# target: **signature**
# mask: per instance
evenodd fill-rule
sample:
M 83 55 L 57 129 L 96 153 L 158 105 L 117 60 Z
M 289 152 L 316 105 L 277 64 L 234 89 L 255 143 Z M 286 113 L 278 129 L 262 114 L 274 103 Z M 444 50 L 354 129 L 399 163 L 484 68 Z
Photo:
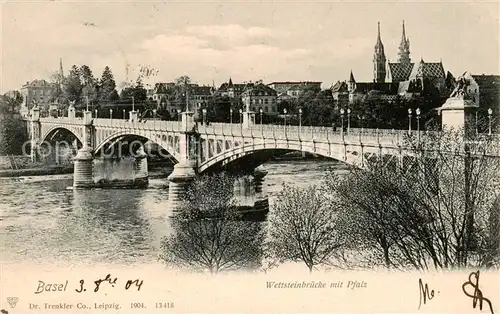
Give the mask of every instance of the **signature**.
M 424 286 L 422 279 L 419 279 L 419 290 L 420 294 L 419 305 L 418 309 L 420 309 L 423 300 L 423 304 L 426 304 L 427 300 L 431 300 L 434 298 L 435 294 L 435 293 L 434 289 L 429 290 L 428 284 L 426 282 Z
M 477 272 L 473 272 L 469 275 L 468 279 L 469 280 L 462 285 L 462 289 L 465 295 L 473 299 L 472 304 L 474 309 L 475 308 L 476 308 L 478 301 L 479 303 L 479 309 L 482 310 L 483 306 L 483 302 L 486 302 L 489 306 L 491 314 L 494 314 L 492 304 L 490 300 L 484 297 L 482 292 L 479 288 L 479 283 L 480 273 L 479 269 Z M 467 289 L 465 288 L 469 286 L 473 286 L 471 287 L 474 288 L 473 294 L 468 293 Z

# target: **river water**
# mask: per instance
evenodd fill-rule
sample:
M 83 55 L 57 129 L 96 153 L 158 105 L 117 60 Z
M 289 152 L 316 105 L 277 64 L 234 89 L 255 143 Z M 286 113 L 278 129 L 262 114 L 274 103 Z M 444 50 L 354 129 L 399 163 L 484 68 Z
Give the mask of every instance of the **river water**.
M 151 179 L 148 189 L 108 189 L 72 190 L 72 175 L 25 177 L 19 179 L 7 178 L 0 178 L 0 258 L 2 263 L 18 263 L 29 262 L 68 265 L 114 264 L 118 265 L 153 262 L 157 260 L 161 239 L 170 232 L 169 218 L 172 213 L 168 206 L 168 184 L 166 178 Z M 268 162 L 260 167 L 269 173 L 263 179 L 262 194 L 269 197 L 271 205 L 275 200 L 274 195 L 281 190 L 283 183 L 304 187 L 308 185 L 321 183 L 326 169 L 333 168 L 340 172 L 346 172 L 345 166 L 337 162 L 317 160 L 304 160 L 300 161 L 280 161 Z M 256 196 L 241 192 L 243 202 Z

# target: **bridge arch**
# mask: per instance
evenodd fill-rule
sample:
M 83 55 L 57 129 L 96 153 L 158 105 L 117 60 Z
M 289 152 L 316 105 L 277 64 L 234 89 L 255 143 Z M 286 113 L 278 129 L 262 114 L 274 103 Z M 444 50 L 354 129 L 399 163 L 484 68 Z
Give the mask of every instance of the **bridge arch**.
M 73 135 L 78 141 L 81 145 L 83 142 L 83 134 L 77 130 L 63 126 L 57 125 L 55 125 L 48 128 L 45 130 L 43 130 L 43 132 L 40 138 L 40 143 L 42 143 L 46 141 L 51 139 L 58 131 L 62 130 L 67 131 Z
M 154 135 L 148 132 L 136 132 L 129 130 L 123 130 L 125 131 L 120 131 L 109 134 L 98 142 L 94 149 L 94 154 L 97 154 L 109 144 L 112 146 L 119 143 L 128 137 L 135 138 L 142 138 L 154 142 L 176 159 L 176 163 L 179 159 L 180 145 L 178 137 L 173 134 L 155 134 L 157 136 L 150 136 Z
M 278 143 L 275 145 L 271 145 L 267 143 L 247 144 L 229 149 L 220 154 L 216 155 L 201 163 L 198 168 L 198 173 L 209 172 L 215 169 L 212 168 L 222 167 L 236 161 L 252 155 L 267 151 L 270 152 L 285 152 L 301 151 L 340 161 L 356 167 L 362 167 L 362 159 L 359 153 L 354 150 L 350 151 L 346 151 L 343 146 L 336 146 L 333 150 L 331 145 L 326 146 L 296 143 L 292 142 L 288 142 L 286 143 Z M 269 158 L 264 158 L 260 160 L 260 165 L 261 164 L 269 160 L 274 154 L 269 154 Z

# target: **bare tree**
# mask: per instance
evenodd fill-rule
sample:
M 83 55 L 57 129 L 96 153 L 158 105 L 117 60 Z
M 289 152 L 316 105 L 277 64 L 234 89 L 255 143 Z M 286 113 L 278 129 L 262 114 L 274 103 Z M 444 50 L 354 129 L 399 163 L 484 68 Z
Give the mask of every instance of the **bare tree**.
M 316 266 L 330 264 L 337 253 L 344 244 L 342 236 L 335 227 L 336 223 L 336 209 L 330 200 L 314 186 L 303 189 L 292 187 L 285 185 L 283 189 L 279 194 L 276 202 L 273 206 L 268 221 L 268 237 L 265 247 L 266 252 L 271 259 L 275 258 L 278 263 L 303 261 L 311 273 Z
M 209 177 L 202 177 L 195 180 L 189 189 L 180 210 L 172 219 L 173 233 L 163 240 L 161 258 L 171 265 L 187 267 L 193 270 L 202 271 L 208 271 L 213 274 L 223 271 L 258 268 L 260 266 L 262 250 L 261 246 L 263 237 L 258 222 L 242 221 L 233 196 L 233 190 L 234 178 L 222 174 Z
M 418 269 L 449 269 L 459 267 L 478 267 L 498 264 L 498 251 L 493 248 L 499 242 L 498 211 L 500 184 L 500 158 L 494 156 L 498 151 L 499 139 L 495 136 L 472 135 L 459 131 L 448 131 L 436 133 L 428 132 L 417 137 L 409 138 L 405 145 L 410 154 L 406 159 L 407 163 L 401 163 L 390 165 L 382 158 L 373 161 L 367 169 L 352 170 L 350 174 L 340 182 L 335 182 L 336 178 L 331 176 L 327 184 L 349 209 L 343 212 L 343 224 L 349 224 L 355 232 L 351 235 L 364 237 L 364 243 L 383 253 L 384 263 L 387 267 L 410 267 Z

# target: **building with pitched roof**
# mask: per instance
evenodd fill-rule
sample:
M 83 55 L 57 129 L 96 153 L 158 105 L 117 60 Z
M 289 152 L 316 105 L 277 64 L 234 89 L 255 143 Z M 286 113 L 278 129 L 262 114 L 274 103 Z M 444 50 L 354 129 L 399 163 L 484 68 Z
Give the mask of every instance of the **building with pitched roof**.
M 243 104 L 247 111 L 249 110 L 254 112 L 258 112 L 261 108 L 265 114 L 270 115 L 278 115 L 277 102 L 277 92 L 273 89 L 261 83 L 259 83 L 251 86 L 248 86 L 245 90 L 241 95 Z
M 52 91 L 54 87 L 54 84 L 50 83 L 43 79 L 37 79 L 30 82 L 26 82 L 21 88 L 21 93 L 24 100 L 23 105 L 30 109 L 34 103 L 41 104 L 46 104 L 50 103 L 51 95 Z
M 332 95 L 334 101 L 335 107 L 343 107 L 348 105 L 349 101 L 349 92 L 347 83 L 344 81 L 337 81 L 336 83 L 332 85 L 331 89 Z M 352 76 L 352 71 L 351 74 Z
M 249 83 L 234 84 L 231 78 L 230 77 L 228 82 L 226 82 L 222 83 L 218 89 L 217 88 L 216 94 L 223 97 L 238 98 L 240 98 L 242 94 L 246 87 Z
M 152 95 L 152 99 L 157 102 L 158 106 L 169 112 L 171 114 L 175 114 L 179 110 L 184 110 L 186 105 L 186 101 L 190 102 L 188 107 L 192 110 L 199 108 L 208 103 L 214 92 L 213 86 L 200 86 L 197 84 L 189 84 L 188 100 L 181 87 L 172 82 L 168 82 L 166 83 L 156 83 Z

